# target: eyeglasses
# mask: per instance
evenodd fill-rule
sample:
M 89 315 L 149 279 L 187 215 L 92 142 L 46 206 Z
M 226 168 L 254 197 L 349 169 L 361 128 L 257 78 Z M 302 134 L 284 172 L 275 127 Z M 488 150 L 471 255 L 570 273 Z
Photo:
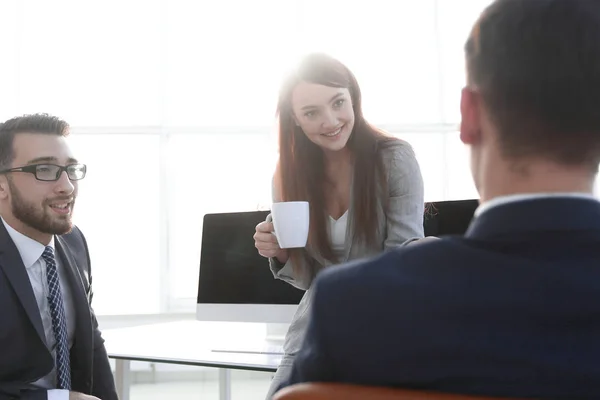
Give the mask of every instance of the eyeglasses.
M 18 167 L 0 171 L 0 174 L 12 172 L 24 172 L 34 174 L 36 179 L 40 181 L 57 181 L 60 177 L 63 171 L 66 171 L 68 178 L 72 181 L 80 180 L 84 178 L 86 174 L 86 164 L 74 164 L 63 166 L 52 164 L 35 164 L 22 167 Z

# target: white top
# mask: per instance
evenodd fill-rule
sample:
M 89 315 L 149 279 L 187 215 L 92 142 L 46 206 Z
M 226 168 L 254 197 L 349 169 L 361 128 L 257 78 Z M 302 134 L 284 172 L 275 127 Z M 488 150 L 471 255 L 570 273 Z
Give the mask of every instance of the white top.
M 329 216 L 329 234 L 332 247 L 334 253 L 338 259 L 343 260 L 345 253 L 345 243 L 347 226 L 348 210 L 340 217 L 336 221 L 333 217 Z
M 48 299 L 48 286 L 46 274 L 46 264 L 41 256 L 45 249 L 44 245 L 24 235 L 13 228 L 2 219 L 3 224 L 18 250 L 28 275 L 36 300 L 39 309 L 44 331 L 47 346 L 55 359 L 56 355 L 56 342 L 52 326 L 52 321 Z M 75 311 L 70 286 L 67 280 L 66 272 L 60 261 L 60 257 L 55 253 L 55 258 L 65 310 L 68 335 L 69 349 L 72 345 L 75 329 Z M 68 390 L 56 390 L 56 369 L 53 369 L 48 375 L 31 384 L 35 387 L 42 389 L 48 389 L 48 400 L 57 400 L 68 399 Z M 55 249 L 54 238 L 52 238 L 49 246 Z

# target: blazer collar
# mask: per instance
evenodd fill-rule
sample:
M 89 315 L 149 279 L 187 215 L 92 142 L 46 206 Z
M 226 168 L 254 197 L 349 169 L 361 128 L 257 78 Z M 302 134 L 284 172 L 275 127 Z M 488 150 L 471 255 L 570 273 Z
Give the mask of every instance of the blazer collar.
M 482 239 L 519 234 L 545 231 L 588 230 L 600 232 L 600 202 L 593 198 L 561 197 L 548 197 L 544 198 L 534 198 L 500 204 L 486 210 L 474 218 L 469 227 L 465 236 L 469 238 Z
M 20 254 L 15 244 L 8 233 L 3 223 L 0 223 L 0 267 L 3 271 L 16 294 L 38 335 L 45 345 L 46 342 L 45 335 L 40 314 L 33 290 L 24 264 Z
M 77 338 L 71 350 L 72 364 L 80 367 L 84 372 L 92 369 L 93 360 L 92 357 L 93 353 L 89 350 L 93 348 L 93 325 L 88 296 L 85 289 L 84 278 L 75 258 L 73 250 L 62 236 L 55 236 L 55 240 L 56 250 L 67 272 L 68 282 L 72 290 L 75 311 L 76 325 L 75 337 Z

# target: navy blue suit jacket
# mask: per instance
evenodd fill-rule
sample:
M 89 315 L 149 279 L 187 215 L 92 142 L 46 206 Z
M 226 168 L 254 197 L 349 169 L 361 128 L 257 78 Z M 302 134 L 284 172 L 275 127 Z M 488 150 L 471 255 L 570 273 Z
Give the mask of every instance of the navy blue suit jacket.
M 45 400 L 48 393 L 44 390 L 27 390 L 28 384 L 47 375 L 54 367 L 54 360 L 47 347 L 41 317 L 27 273 L 18 250 L 2 223 L 0 221 L 0 400 L 11 399 Z M 57 253 L 67 272 L 68 282 L 71 286 L 75 308 L 76 325 L 74 342 L 70 352 L 72 390 L 93 395 L 103 400 L 118 400 L 115 385 L 104 344 L 94 313 L 90 305 L 92 300 L 91 271 L 88 249 L 84 236 L 75 226 L 70 234 L 55 236 L 55 245 Z
M 356 383 L 470 394 L 571 399 L 600 398 L 600 203 L 594 200 L 561 197 L 530 200 L 504 204 L 489 209 L 473 220 L 464 237 L 449 237 L 388 252 L 376 258 L 327 269 L 315 281 L 312 316 L 302 350 L 297 355 L 291 376 L 287 384 L 310 381 Z

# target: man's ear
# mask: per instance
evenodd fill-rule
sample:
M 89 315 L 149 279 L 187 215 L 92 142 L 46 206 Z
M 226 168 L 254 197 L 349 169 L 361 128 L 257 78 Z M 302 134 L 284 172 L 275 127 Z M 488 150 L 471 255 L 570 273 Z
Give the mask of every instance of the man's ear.
M 464 87 L 461 93 L 460 112 L 461 110 L 460 139 L 464 144 L 471 145 L 478 143 L 481 139 L 480 113 L 481 109 L 480 98 L 479 93 L 475 90 L 469 87 Z
M 0 200 L 3 200 L 9 197 L 9 185 L 8 178 L 4 175 L 0 175 Z

